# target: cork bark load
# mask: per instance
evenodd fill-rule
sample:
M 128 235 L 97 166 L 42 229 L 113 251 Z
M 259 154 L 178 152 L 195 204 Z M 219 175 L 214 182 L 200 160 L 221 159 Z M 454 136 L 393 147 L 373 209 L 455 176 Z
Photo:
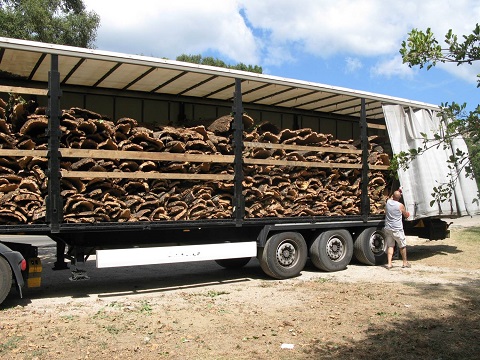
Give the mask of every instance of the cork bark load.
M 253 218 L 274 216 L 278 217 L 301 216 L 339 216 L 360 214 L 361 176 L 361 156 L 360 143 L 352 140 L 342 141 L 333 139 L 332 135 L 317 133 L 308 128 L 297 130 L 286 129 L 281 131 L 269 124 L 267 130 L 260 128 L 244 137 L 247 145 L 251 140 L 258 145 L 246 152 L 246 162 L 249 163 L 248 159 L 270 159 L 298 163 L 299 166 L 283 166 L 247 165 L 245 169 L 246 178 L 244 182 L 247 217 Z M 387 181 L 385 171 L 370 170 L 368 189 L 370 200 L 370 214 L 383 214 Z M 386 168 L 389 163 L 389 157 L 377 143 L 381 141 L 380 137 L 372 136 L 369 140 L 369 165 L 373 168 Z
M 72 108 L 61 113 L 61 194 L 64 200 L 64 222 L 108 222 L 219 219 L 233 218 L 233 172 L 232 116 L 221 117 L 208 126 L 181 128 L 167 126 L 156 129 L 148 128 L 129 118 L 121 118 L 114 122 L 86 109 Z M 338 141 L 327 135 L 307 129 L 280 131 L 270 124 L 254 127 L 254 120 L 244 114 L 244 193 L 247 218 L 305 216 L 324 216 L 360 214 L 360 186 L 361 166 L 359 144 L 353 141 Z M 0 104 L 0 152 L 0 220 L 1 224 L 24 224 L 45 222 L 45 198 L 47 194 L 47 129 L 48 121 L 43 109 L 28 107 L 23 104 L 21 109 L 6 110 L 6 104 Z M 369 190 L 372 214 L 383 213 L 384 193 L 386 185 L 385 170 L 370 170 Z M 388 157 L 371 137 L 369 163 L 374 166 L 388 164 Z

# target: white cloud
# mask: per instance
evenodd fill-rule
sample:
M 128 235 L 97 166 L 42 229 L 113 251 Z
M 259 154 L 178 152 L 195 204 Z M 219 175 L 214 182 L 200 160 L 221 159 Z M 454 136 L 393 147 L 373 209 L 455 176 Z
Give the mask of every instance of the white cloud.
M 347 57 L 345 60 L 346 64 L 345 71 L 347 73 L 355 73 L 355 72 L 363 67 L 363 65 L 360 59 L 358 58 Z
M 84 0 L 89 9 L 94 10 L 102 17 L 97 42 L 100 49 L 171 58 L 184 53 L 193 54 L 214 52 L 227 61 L 278 67 L 305 57 L 326 59 L 338 56 L 347 60 L 347 69 L 354 70 L 363 63 L 382 58 L 389 58 L 378 62 L 372 73 L 378 76 L 389 76 L 410 77 L 414 71 L 399 61 L 398 52 L 401 43 L 412 28 L 425 29 L 430 26 L 440 41 L 449 28 L 460 34 L 470 33 L 480 17 L 480 3 L 476 0 L 335 0 L 209 0 L 205 1 L 189 0 L 162 1 L 154 0 L 138 0 L 134 2 L 123 0 Z M 458 76 L 469 78 L 471 71 L 450 64 L 449 71 Z
M 458 66 L 454 64 L 437 64 L 436 67 L 440 68 L 445 71 L 453 75 L 458 78 L 462 79 L 472 84 L 476 84 L 478 79 L 476 75 L 480 74 L 480 63 L 477 61 L 471 65 L 465 64 Z
M 372 76 L 380 76 L 388 78 L 394 77 L 398 77 L 404 79 L 413 79 L 415 72 L 415 70 L 407 65 L 402 63 L 402 59 L 400 55 L 398 55 L 391 58 L 381 60 L 374 65 L 370 70 Z
M 249 22 L 263 34 L 266 47 L 290 49 L 292 46 L 311 56 L 326 58 L 341 54 L 347 54 L 353 57 L 370 57 L 397 54 L 401 43 L 412 28 L 425 29 L 430 26 L 441 40 L 448 29 L 452 28 L 459 33 L 469 33 L 480 17 L 480 6 L 474 0 L 406 0 L 402 1 L 392 0 L 299 0 L 295 1 L 285 0 L 239 0 Z M 295 53 L 288 53 L 294 57 Z M 282 62 L 281 58 L 275 62 Z
M 244 8 L 248 20 L 258 29 L 269 30 L 264 32 L 268 37 L 267 46 L 280 46 L 289 47 L 293 45 L 298 49 L 315 56 L 328 57 L 340 52 L 346 52 L 361 55 L 374 55 L 392 49 L 395 45 L 395 39 L 387 35 L 392 31 L 392 26 L 386 22 L 380 22 L 383 2 L 379 1 L 359 0 L 352 1 L 342 0 L 337 1 L 311 0 L 298 0 L 294 2 L 286 0 L 265 0 L 260 2 L 252 0 L 242 0 L 241 4 Z
M 218 52 L 225 57 L 250 64 L 259 63 L 257 42 L 251 31 L 246 25 L 238 9 L 236 1 L 211 0 L 207 1 L 178 0 L 172 1 L 140 0 L 133 1 L 119 0 L 85 0 L 88 9 L 93 10 L 99 14 L 101 19 L 101 26 L 98 32 L 97 47 L 103 50 L 109 50 L 174 59 L 178 55 L 204 53 L 209 50 Z

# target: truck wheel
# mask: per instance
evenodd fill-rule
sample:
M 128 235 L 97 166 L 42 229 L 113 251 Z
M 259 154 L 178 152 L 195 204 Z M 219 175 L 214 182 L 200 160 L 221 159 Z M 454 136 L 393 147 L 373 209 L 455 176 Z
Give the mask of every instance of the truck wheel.
M 216 263 L 221 266 L 227 269 L 234 269 L 243 267 L 248 264 L 251 258 L 249 257 L 245 257 L 247 258 L 241 258 L 223 259 L 215 260 Z
M 267 241 L 263 250 L 259 252 L 259 258 L 262 270 L 268 275 L 277 279 L 284 279 L 296 276 L 302 271 L 306 263 L 308 255 L 307 245 L 302 235 L 296 232 L 283 232 L 271 236 Z
M 386 244 L 386 239 L 383 231 L 375 228 L 365 228 L 358 236 L 354 244 L 354 255 L 359 262 L 368 265 L 379 265 L 387 263 Z
M 11 289 L 12 285 L 12 272 L 9 264 L 1 255 L 0 258 L 0 305 L 9 293 Z
M 337 271 L 345 269 L 352 259 L 353 253 L 353 240 L 350 232 L 344 229 L 339 229 L 337 230 L 329 230 L 322 233 L 316 238 L 310 247 L 310 256 L 313 263 L 318 269 L 329 272 L 333 271 Z

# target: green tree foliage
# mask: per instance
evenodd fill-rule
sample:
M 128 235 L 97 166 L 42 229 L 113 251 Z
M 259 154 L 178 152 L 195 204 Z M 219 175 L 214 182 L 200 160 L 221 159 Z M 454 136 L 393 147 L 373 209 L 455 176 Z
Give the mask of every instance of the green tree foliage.
M 204 65 L 219 67 L 245 71 L 257 73 L 262 73 L 262 67 L 256 65 L 254 66 L 250 65 L 246 65 L 242 63 L 239 63 L 235 65 L 228 65 L 223 61 L 217 58 L 209 57 L 203 57 L 200 54 L 196 55 L 190 55 L 182 54 L 175 59 L 178 61 L 180 61 Z
M 0 0 L 0 36 L 58 44 L 90 48 L 94 48 L 94 44 L 96 37 L 97 29 L 100 23 L 100 18 L 95 12 L 86 10 L 85 6 L 82 0 Z
M 475 177 L 480 189 L 480 104 L 472 111 L 466 111 L 466 103 L 461 105 L 454 102 L 450 103 L 441 103 L 439 115 L 441 127 L 431 140 L 423 134 L 423 147 L 398 154 L 395 159 L 394 163 L 403 168 L 407 168 L 410 161 L 432 147 L 449 147 L 453 139 L 458 136 L 463 136 L 469 149 L 468 153 L 459 150 L 451 155 L 448 165 L 452 172 L 449 182 L 434 188 L 432 194 L 434 198 L 432 204 L 438 201 L 444 201 L 450 198 L 461 171 L 464 170 L 466 175 L 471 178 Z M 460 37 L 453 33 L 451 29 L 446 33 L 443 47 L 436 39 L 430 28 L 425 31 L 414 29 L 408 34 L 407 40 L 403 42 L 400 51 L 404 63 L 407 63 L 410 67 L 417 66 L 421 68 L 425 67 L 429 70 L 438 63 L 452 63 L 458 65 L 470 65 L 474 62 L 480 60 L 480 27 L 477 23 L 471 34 Z M 480 74 L 477 74 L 477 87 L 480 87 Z

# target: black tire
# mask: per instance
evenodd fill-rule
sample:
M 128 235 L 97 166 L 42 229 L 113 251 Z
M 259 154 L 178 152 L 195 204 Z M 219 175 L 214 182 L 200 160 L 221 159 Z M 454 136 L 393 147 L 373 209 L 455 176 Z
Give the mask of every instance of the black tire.
M 283 232 L 271 236 L 267 241 L 264 248 L 259 253 L 259 260 L 263 271 L 268 275 L 277 279 L 285 279 L 297 276 L 303 269 L 306 263 L 308 255 L 308 251 L 306 243 L 302 235 L 296 232 Z
M 5 298 L 6 298 L 10 291 L 12 286 L 12 272 L 9 264 L 1 255 L 0 257 L 0 304 L 2 303 Z
M 360 232 L 354 243 L 354 257 L 360 262 L 367 265 L 381 265 L 387 263 L 387 251 L 385 234 L 382 230 L 375 228 L 367 228 Z
M 310 247 L 310 257 L 313 263 L 318 269 L 329 272 L 335 271 L 344 270 L 351 261 L 353 254 L 353 239 L 349 231 L 342 229 L 338 229 L 334 230 L 329 230 L 322 233 L 314 240 Z
M 227 269 L 232 269 L 241 268 L 248 264 L 248 262 L 252 259 L 249 257 L 245 257 L 247 258 L 241 258 L 221 259 L 215 260 L 216 263 L 221 266 Z

